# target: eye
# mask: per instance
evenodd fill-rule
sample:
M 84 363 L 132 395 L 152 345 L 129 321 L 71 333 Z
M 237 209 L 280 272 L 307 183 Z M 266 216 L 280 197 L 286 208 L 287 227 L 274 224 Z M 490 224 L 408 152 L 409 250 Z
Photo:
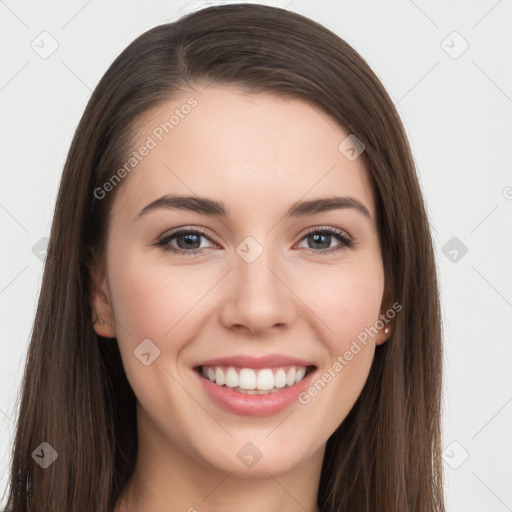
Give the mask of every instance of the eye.
M 201 254 L 205 251 L 201 247 L 201 237 L 211 241 L 204 231 L 198 229 L 183 228 L 170 233 L 159 239 L 155 245 L 161 247 L 163 251 L 181 255 L 194 255 Z M 174 247 L 170 242 L 176 240 L 178 247 Z
M 346 232 L 335 228 L 313 228 L 301 239 L 304 240 L 308 243 L 320 245 L 322 247 L 311 249 L 310 254 L 316 255 L 317 254 L 330 254 L 347 248 L 351 248 L 354 246 L 354 242 Z M 338 239 L 341 242 L 333 247 L 330 247 L 333 237 Z
M 160 238 L 154 245 L 161 247 L 163 251 L 185 256 L 199 255 L 204 253 L 204 247 L 201 247 L 201 238 L 211 241 L 210 237 L 203 231 L 197 228 L 181 228 Z M 314 248 L 310 250 L 310 254 L 331 254 L 346 248 L 353 248 L 354 242 L 346 232 L 335 228 L 313 228 L 301 239 L 312 244 L 320 245 L 320 248 Z M 333 247 L 330 246 L 333 238 L 337 239 L 341 242 Z M 178 247 L 172 245 L 173 241 L 177 243 Z

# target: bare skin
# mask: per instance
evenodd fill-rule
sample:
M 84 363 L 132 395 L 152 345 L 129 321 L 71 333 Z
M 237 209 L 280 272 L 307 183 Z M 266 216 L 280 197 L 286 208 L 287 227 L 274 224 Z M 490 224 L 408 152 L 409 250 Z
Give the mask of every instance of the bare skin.
M 206 511 L 211 512 L 274 512 L 317 511 L 317 492 L 326 442 L 350 411 L 366 382 L 376 347 L 390 336 L 381 328 L 308 404 L 296 402 L 278 413 L 259 417 L 236 414 L 210 400 L 193 369 L 200 361 L 237 354 L 262 355 L 277 353 L 312 361 L 319 378 L 388 307 L 377 227 L 374 196 L 362 157 L 350 162 L 337 147 L 349 135 L 318 109 L 297 99 L 286 100 L 269 94 L 249 95 L 235 88 L 209 86 L 203 92 L 191 91 L 145 114 L 138 124 L 140 144 L 191 95 L 199 102 L 118 186 L 110 221 L 106 259 L 93 269 L 92 306 L 104 324 L 94 324 L 99 335 L 117 338 L 125 370 L 138 401 L 138 457 L 134 476 L 116 506 L 116 512 Z M 229 214 L 224 218 L 180 209 L 158 208 L 136 217 L 144 207 L 164 194 L 199 196 L 223 202 Z M 334 196 L 351 197 L 365 206 L 369 216 L 350 206 L 288 219 L 284 214 L 296 202 Z M 183 244 L 184 234 L 168 241 L 168 245 L 189 254 L 174 254 L 156 245 L 158 239 L 179 227 L 206 232 L 197 239 L 200 255 Z M 160 350 L 160 355 L 146 367 L 133 352 L 147 338 Z M 249 235 L 263 250 L 250 264 L 236 250 Z M 247 468 L 236 455 L 250 441 L 262 455 L 256 464 Z M 338 229 L 354 243 L 349 247 L 335 234 L 325 233 L 326 228 Z

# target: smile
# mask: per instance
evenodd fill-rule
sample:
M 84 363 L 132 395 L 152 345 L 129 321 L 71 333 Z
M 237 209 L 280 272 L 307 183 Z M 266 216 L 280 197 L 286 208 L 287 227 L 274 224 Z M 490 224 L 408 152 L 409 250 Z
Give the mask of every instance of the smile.
M 283 388 L 291 387 L 303 380 L 308 373 L 315 366 L 298 366 L 294 365 L 260 369 L 219 366 L 205 366 L 207 365 L 196 368 L 201 376 L 220 387 L 225 387 L 237 392 L 252 395 L 264 395 L 278 392 Z
M 309 359 L 304 359 L 284 354 L 271 353 L 264 355 L 256 356 L 248 354 L 233 354 L 196 362 L 192 367 L 200 388 L 204 391 L 213 404 L 230 413 L 247 416 L 268 416 L 280 413 L 297 402 L 297 397 L 310 386 L 318 371 L 318 367 Z

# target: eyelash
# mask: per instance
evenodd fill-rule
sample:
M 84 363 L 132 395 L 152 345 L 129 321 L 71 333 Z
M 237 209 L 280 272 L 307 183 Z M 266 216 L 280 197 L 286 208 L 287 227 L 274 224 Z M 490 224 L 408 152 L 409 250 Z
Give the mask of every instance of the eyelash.
M 181 235 L 188 234 L 194 234 L 201 235 L 213 242 L 205 232 L 197 228 L 192 229 L 182 228 L 160 238 L 154 245 L 159 247 L 165 252 L 169 252 L 174 254 L 190 256 L 204 254 L 204 249 L 196 249 L 188 251 L 172 247 L 169 242 L 173 239 Z M 325 249 L 310 249 L 309 255 L 322 255 L 335 253 L 346 248 L 353 248 L 355 243 L 344 231 L 333 228 L 313 228 L 304 234 L 300 241 L 312 234 L 319 233 L 333 235 L 339 239 L 341 243 L 333 248 Z

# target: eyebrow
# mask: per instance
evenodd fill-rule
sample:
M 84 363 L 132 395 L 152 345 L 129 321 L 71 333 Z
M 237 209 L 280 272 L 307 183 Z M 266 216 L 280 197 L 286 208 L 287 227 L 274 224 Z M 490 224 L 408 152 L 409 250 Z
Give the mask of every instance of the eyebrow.
M 228 216 L 228 210 L 222 202 L 207 198 L 195 196 L 171 195 L 167 194 L 158 198 L 143 208 L 138 214 L 136 218 L 137 219 L 150 212 L 158 209 L 175 209 L 191 211 L 196 213 L 224 218 Z M 315 214 L 337 209 L 351 209 L 371 219 L 371 215 L 366 206 L 356 199 L 351 197 L 346 197 L 335 196 L 331 197 L 298 202 L 293 204 L 284 215 L 288 218 L 293 217 L 301 217 Z

